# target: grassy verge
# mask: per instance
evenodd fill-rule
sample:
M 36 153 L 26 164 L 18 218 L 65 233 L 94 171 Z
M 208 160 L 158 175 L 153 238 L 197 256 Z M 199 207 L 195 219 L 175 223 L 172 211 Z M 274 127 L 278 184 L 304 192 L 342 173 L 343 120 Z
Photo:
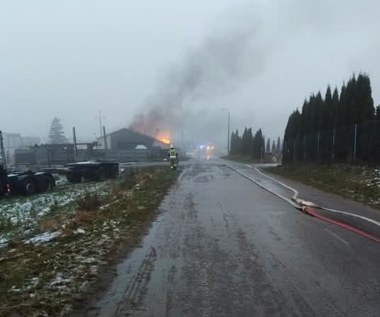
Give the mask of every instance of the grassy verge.
M 280 166 L 266 169 L 267 171 L 307 184 L 327 192 L 331 192 L 339 195 L 371 206 L 380 210 L 380 170 L 372 167 L 364 166 L 358 166 L 342 164 L 328 165 L 301 165 Z
M 63 316 L 69 312 L 83 300 L 88 292 L 96 282 L 102 270 L 118 251 L 136 244 L 142 232 L 155 216 L 157 208 L 170 186 L 174 183 L 177 174 L 168 172 L 168 168 L 150 168 L 131 174 L 125 175 L 114 181 L 106 183 L 106 189 L 101 195 L 95 191 L 85 193 L 76 198 L 75 202 L 69 205 L 57 205 L 47 214 L 40 218 L 34 230 L 43 236 L 57 234 L 53 239 L 36 239 L 28 243 L 14 235 L 7 248 L 0 249 L 0 316 L 8 316 L 13 313 L 22 316 Z

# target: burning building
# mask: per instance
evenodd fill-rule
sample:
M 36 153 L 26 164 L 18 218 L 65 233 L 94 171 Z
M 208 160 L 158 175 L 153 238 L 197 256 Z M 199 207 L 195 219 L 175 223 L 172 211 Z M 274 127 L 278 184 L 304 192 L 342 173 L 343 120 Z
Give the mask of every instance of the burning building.
M 97 139 L 98 144 L 97 149 L 104 149 L 116 151 L 124 151 L 140 149 L 144 148 L 150 150 L 156 148 L 167 149 L 170 141 L 166 136 L 162 135 L 157 135 L 157 138 L 142 134 L 126 128 L 122 128 L 122 129 L 112 132 L 103 137 Z

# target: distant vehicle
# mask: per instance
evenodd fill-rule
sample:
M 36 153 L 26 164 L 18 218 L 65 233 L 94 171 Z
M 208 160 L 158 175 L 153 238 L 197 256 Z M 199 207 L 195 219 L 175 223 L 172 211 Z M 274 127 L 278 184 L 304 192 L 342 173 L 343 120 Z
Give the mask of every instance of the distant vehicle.
M 198 150 L 198 154 L 200 159 L 205 159 L 209 160 L 214 154 L 214 150 L 215 148 L 213 144 L 211 143 L 209 143 L 205 145 L 200 145 Z
M 119 164 L 115 162 L 93 161 L 86 162 L 79 162 L 66 164 L 64 168 L 67 180 L 72 183 L 78 183 L 82 181 L 82 179 L 92 181 L 103 181 L 107 179 L 111 179 L 117 177 L 119 173 Z
M 6 165 L 5 154 L 3 143 L 2 133 L 0 130 L 0 153 L 1 157 L 0 164 L 0 195 L 11 194 L 19 194 L 30 195 L 44 192 L 49 191 L 53 189 L 55 185 L 55 181 L 53 176 L 49 173 L 45 172 L 34 172 L 30 171 L 24 172 L 12 172 L 8 173 Z

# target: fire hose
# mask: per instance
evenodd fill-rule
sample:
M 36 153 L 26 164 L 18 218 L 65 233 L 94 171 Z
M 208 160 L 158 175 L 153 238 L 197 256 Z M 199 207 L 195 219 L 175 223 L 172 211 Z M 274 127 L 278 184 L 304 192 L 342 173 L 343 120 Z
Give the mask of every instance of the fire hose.
M 315 203 L 298 198 L 299 192 L 291 187 L 263 173 L 255 167 L 250 165 L 247 165 L 261 175 L 275 182 L 293 192 L 293 196 L 290 199 L 266 187 L 255 179 L 248 176 L 244 173 L 238 169 L 230 165 L 225 164 L 230 168 L 245 178 L 255 183 L 260 187 L 288 203 L 305 214 L 329 223 L 340 227 L 354 233 L 378 243 L 380 243 L 380 238 L 363 230 L 360 229 L 341 221 L 333 219 L 330 217 L 325 216 L 315 210 L 318 209 L 332 212 L 345 215 L 363 220 L 371 223 L 375 225 L 380 227 L 380 222 L 374 220 L 370 218 L 355 214 L 344 211 L 337 210 L 328 208 L 315 204 Z

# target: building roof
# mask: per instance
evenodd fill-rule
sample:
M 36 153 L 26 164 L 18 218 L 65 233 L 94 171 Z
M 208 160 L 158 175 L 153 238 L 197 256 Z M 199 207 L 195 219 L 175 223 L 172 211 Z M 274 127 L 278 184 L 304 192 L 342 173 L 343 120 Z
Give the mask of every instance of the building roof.
M 151 136 L 140 133 L 127 128 L 123 128 L 106 134 L 106 137 L 112 137 L 110 138 L 122 136 L 123 138 L 128 137 L 126 138 L 134 139 L 137 143 L 141 142 L 141 144 L 149 144 L 150 146 L 157 147 L 166 148 L 169 146 L 168 145 L 158 140 Z M 99 137 L 98 140 L 102 141 L 104 137 Z

